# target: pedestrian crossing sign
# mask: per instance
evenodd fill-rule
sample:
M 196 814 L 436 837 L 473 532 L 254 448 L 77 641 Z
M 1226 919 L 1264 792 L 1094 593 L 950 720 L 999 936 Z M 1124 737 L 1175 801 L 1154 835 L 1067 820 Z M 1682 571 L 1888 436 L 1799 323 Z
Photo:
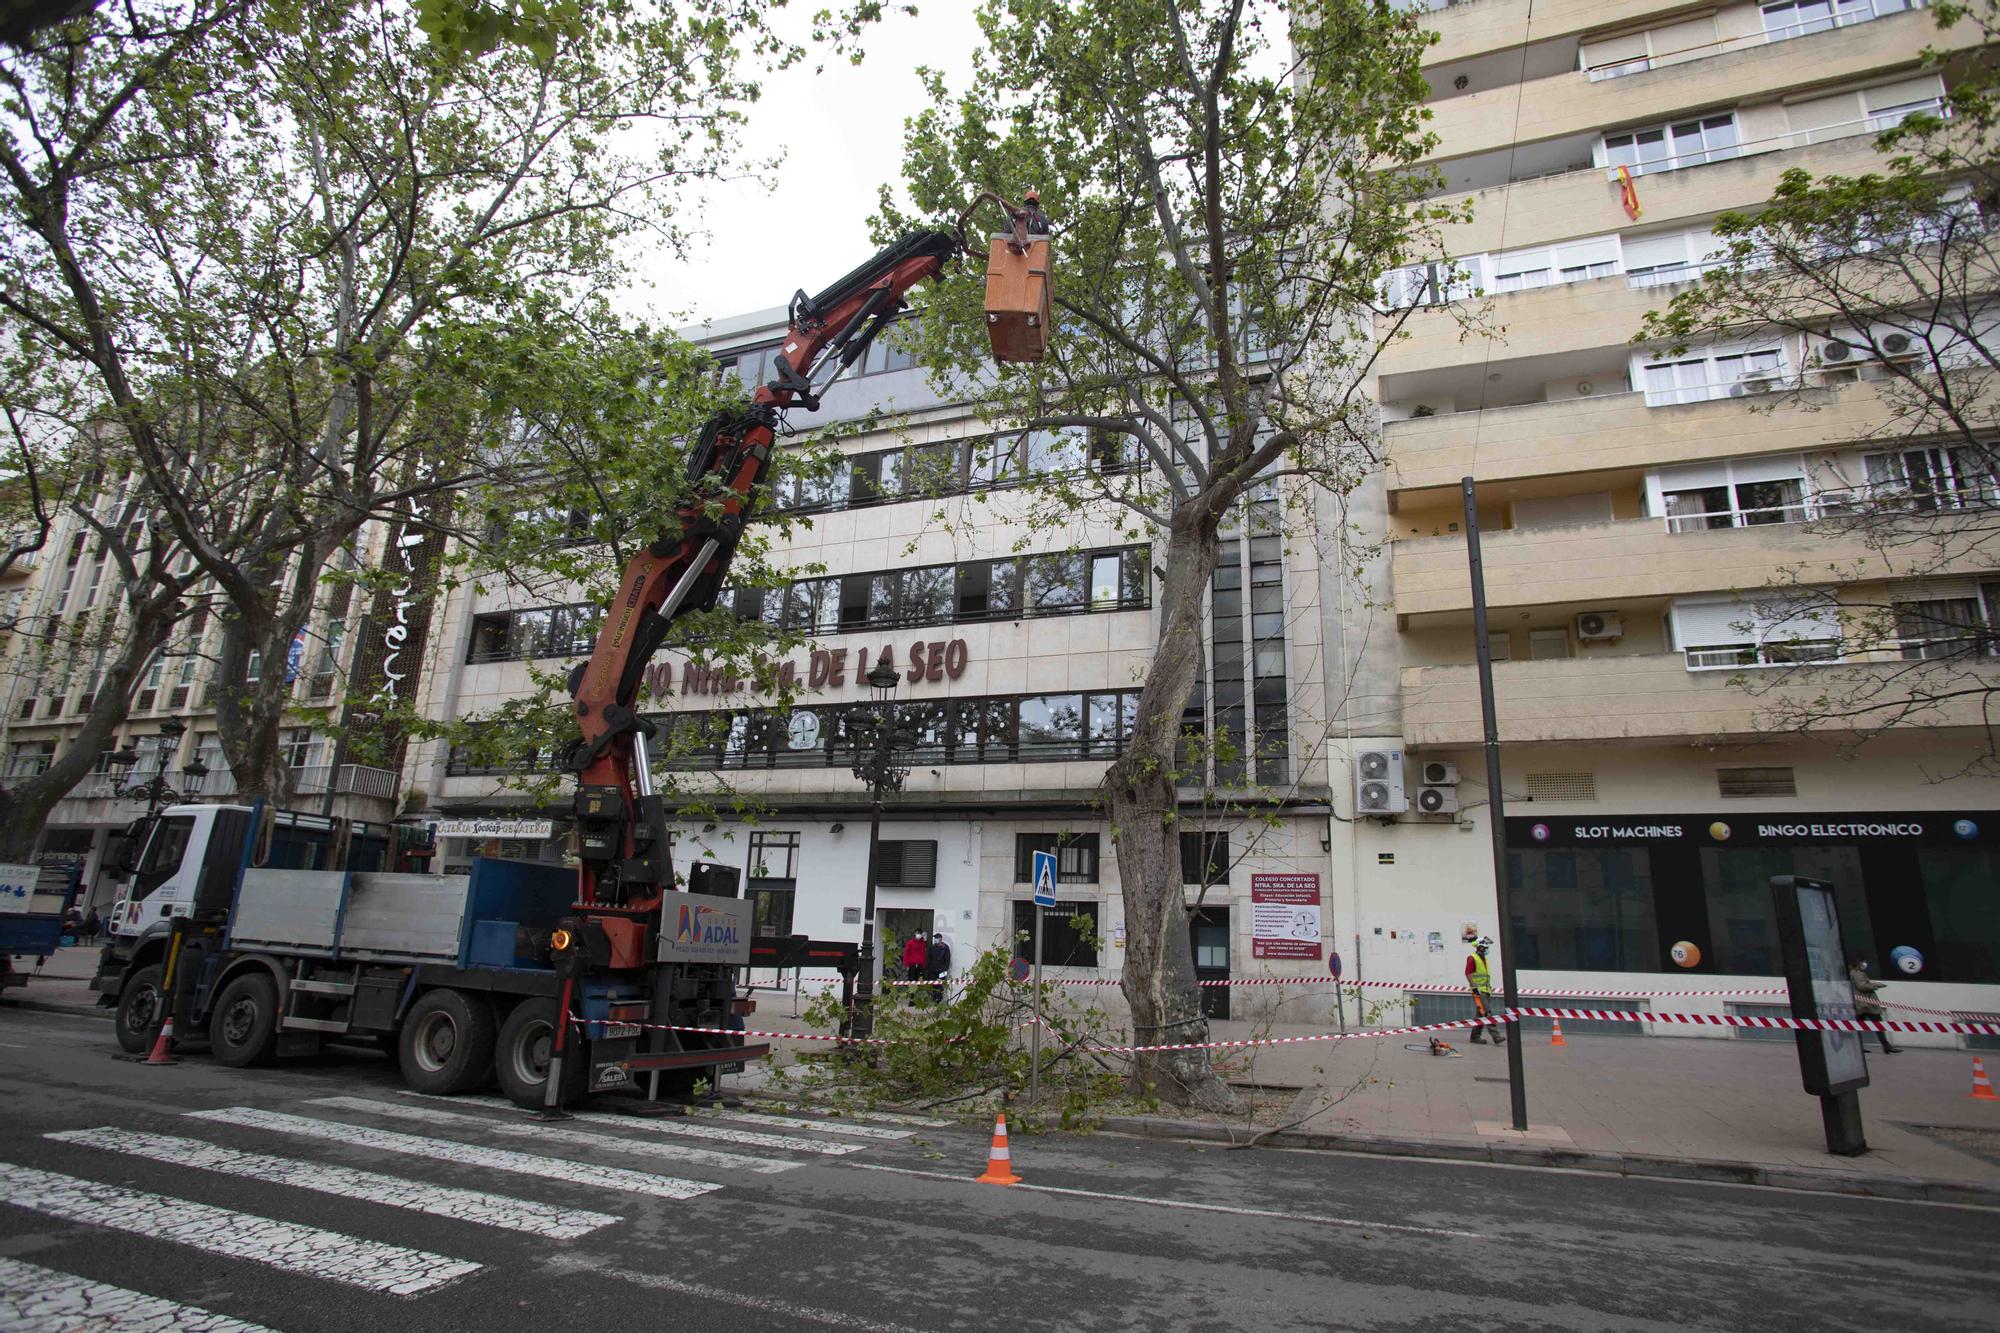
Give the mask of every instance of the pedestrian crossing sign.
M 1035 904 L 1042 907 L 1056 907 L 1057 858 L 1054 851 L 1038 851 L 1032 853 L 1032 878 Z

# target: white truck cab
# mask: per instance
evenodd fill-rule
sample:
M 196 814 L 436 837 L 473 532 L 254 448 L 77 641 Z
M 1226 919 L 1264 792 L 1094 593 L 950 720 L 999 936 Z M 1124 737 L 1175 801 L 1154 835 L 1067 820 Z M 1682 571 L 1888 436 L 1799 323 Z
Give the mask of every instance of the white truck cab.
M 249 805 L 190 804 L 169 806 L 134 830 L 131 844 L 138 849 L 126 887 L 112 909 L 110 934 L 129 940 L 167 927 L 172 918 L 189 914 L 206 881 L 211 893 L 234 878 L 247 861 L 246 831 L 255 812 Z M 276 816 L 265 863 L 275 868 L 317 869 L 324 862 L 334 826 L 333 820 L 285 812 Z

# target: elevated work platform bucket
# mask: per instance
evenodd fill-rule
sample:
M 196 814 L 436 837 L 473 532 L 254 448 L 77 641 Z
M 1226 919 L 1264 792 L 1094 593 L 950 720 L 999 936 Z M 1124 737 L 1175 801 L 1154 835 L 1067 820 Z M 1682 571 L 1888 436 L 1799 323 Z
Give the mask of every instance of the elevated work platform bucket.
M 1043 361 L 1048 347 L 1051 309 L 1050 244 L 1047 236 L 1031 236 L 1024 252 L 1015 248 L 1009 235 L 990 238 L 985 307 L 987 322 L 994 358 L 1001 362 L 1033 363 Z

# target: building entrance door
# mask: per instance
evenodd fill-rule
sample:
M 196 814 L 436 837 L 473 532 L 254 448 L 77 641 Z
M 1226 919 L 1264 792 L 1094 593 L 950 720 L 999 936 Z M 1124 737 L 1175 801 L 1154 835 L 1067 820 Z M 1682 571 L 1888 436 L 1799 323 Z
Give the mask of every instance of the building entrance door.
M 927 941 L 934 930 L 934 912 L 929 909 L 879 909 L 878 934 L 882 973 L 885 979 L 898 980 L 908 979 L 902 960 L 905 942 L 914 934 L 921 934 Z
M 1204 906 L 1192 916 L 1190 925 L 1192 949 L 1197 980 L 1202 982 L 1227 981 L 1230 976 L 1229 947 L 1229 908 L 1225 906 Z M 1201 988 L 1202 1009 L 1205 1016 L 1214 1019 L 1228 1019 L 1230 1015 L 1230 988 L 1225 985 L 1209 985 Z

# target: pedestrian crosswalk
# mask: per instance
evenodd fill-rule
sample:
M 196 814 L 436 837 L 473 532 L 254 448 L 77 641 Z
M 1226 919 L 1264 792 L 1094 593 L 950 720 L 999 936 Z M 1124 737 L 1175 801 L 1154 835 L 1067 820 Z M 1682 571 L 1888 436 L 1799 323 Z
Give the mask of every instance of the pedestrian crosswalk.
M 499 1098 L 434 1098 L 386 1093 L 306 1098 L 281 1108 L 241 1105 L 150 1116 L 151 1124 L 91 1124 L 41 1135 L 55 1155 L 27 1166 L 22 1142 L 0 1142 L 0 1221 L 25 1216 L 133 1239 L 122 1243 L 200 1257 L 199 1271 L 212 1274 L 217 1262 L 240 1262 L 392 1301 L 420 1299 L 452 1284 L 475 1283 L 494 1262 L 494 1248 L 472 1237 L 495 1232 L 561 1243 L 614 1236 L 640 1212 L 695 1203 L 736 1183 L 896 1144 L 910 1137 L 909 1128 L 741 1113 L 651 1119 L 588 1110 L 556 1125 L 533 1122 Z M 63 1272 L 42 1254 L 0 1259 L 0 1329 L 12 1333 L 81 1333 L 128 1328 L 193 1333 L 264 1333 L 270 1308 L 229 1311 L 227 1299 L 182 1304 L 180 1291 L 146 1292 L 116 1269 L 110 1283 Z M 230 1287 L 206 1283 L 189 1289 L 202 1297 Z M 131 1272 L 154 1275 L 162 1265 L 139 1262 Z M 424 1217 L 419 1231 L 394 1218 Z

